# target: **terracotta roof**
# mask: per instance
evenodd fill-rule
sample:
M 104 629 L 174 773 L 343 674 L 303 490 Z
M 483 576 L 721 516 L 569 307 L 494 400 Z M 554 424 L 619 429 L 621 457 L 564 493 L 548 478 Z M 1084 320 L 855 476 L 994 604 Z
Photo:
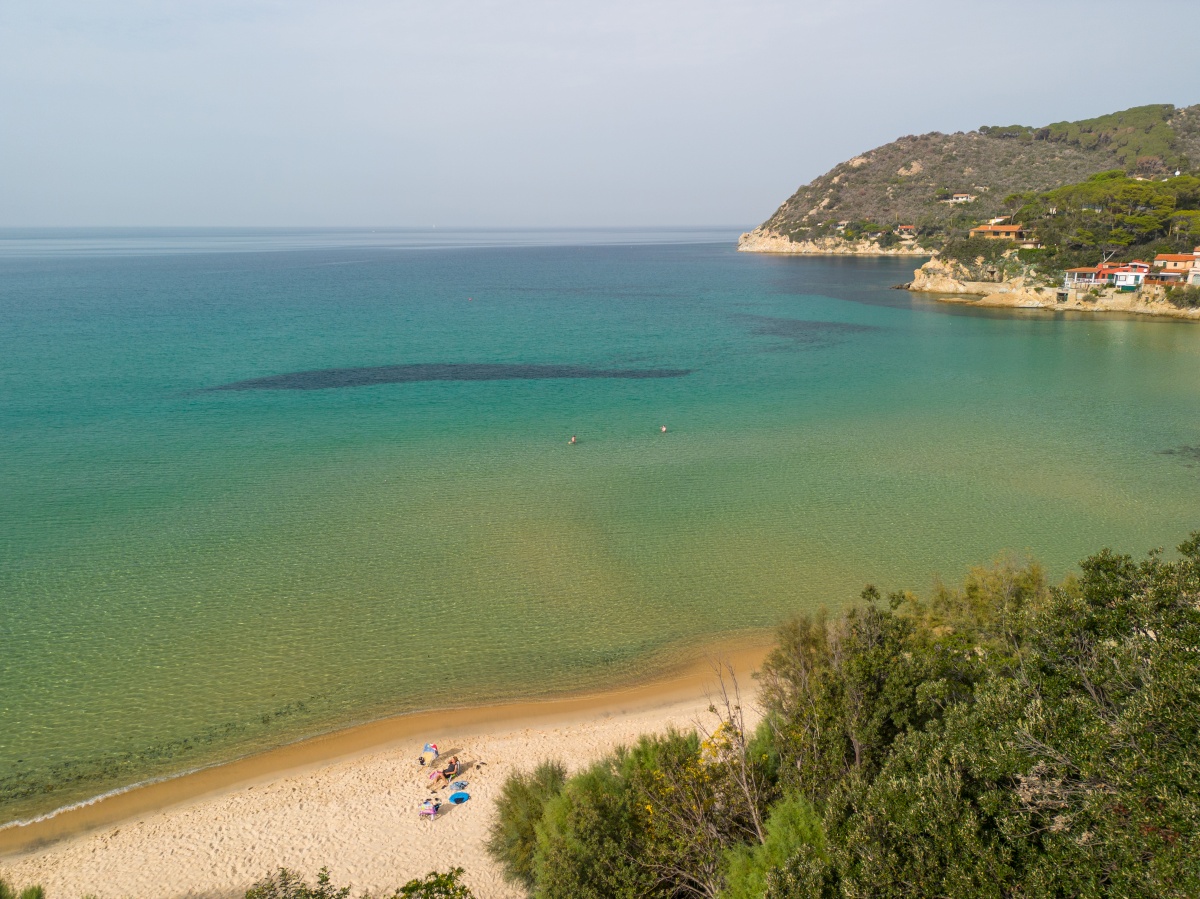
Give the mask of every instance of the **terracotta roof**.
M 1155 262 L 1162 261 L 1194 261 L 1195 257 L 1193 254 L 1158 254 L 1155 258 Z
M 1020 225 L 982 225 L 970 230 L 977 231 L 1009 232 L 1018 231 L 1025 231 L 1024 227 Z
M 1067 272 L 1086 272 L 1095 273 L 1098 271 L 1098 267 L 1081 267 L 1077 268 L 1072 268 L 1067 270 Z

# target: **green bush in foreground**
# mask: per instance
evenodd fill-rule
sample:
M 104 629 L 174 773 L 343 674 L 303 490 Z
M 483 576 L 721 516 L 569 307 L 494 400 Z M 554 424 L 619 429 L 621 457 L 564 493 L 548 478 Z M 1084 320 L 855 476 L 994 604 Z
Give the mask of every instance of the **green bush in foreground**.
M 316 886 L 309 885 L 300 875 L 282 867 L 276 875 L 269 876 L 253 885 L 245 894 L 245 899 L 347 899 L 351 892 L 350 887 L 336 887 L 332 885 L 328 869 L 323 867 L 318 874 Z M 459 882 L 464 870 L 460 868 L 455 868 L 445 873 L 431 872 L 423 878 L 411 880 L 393 893 L 389 899 L 474 899 L 472 892 Z M 369 899 L 368 894 L 363 894 L 365 899 Z M 1 895 L 0 899 L 9 899 Z
M 564 790 L 546 802 L 543 819 L 537 824 L 537 844 L 534 862 L 534 897 L 569 899 L 646 899 L 667 895 L 657 889 L 658 877 L 642 863 L 648 839 L 629 774 L 639 761 L 633 753 L 622 752 L 571 778 Z
M 805 799 L 793 796 L 782 799 L 772 807 L 766 823 L 766 841 L 760 844 L 742 844 L 726 852 L 726 886 L 722 893 L 723 899 L 761 899 L 767 888 L 767 874 L 785 864 L 802 849 L 811 849 L 816 856 L 824 856 L 824 836 L 820 818 L 812 804 Z
M 1171 286 L 1166 290 L 1166 299 L 1178 308 L 1194 308 L 1200 306 L 1200 286 L 1187 285 Z
M 537 899 L 695 897 L 699 899 L 850 899 L 951 896 L 957 899 L 1017 899 L 1021 897 L 1194 897 L 1200 895 L 1200 677 L 1200 540 L 1199 533 L 1180 546 L 1174 561 L 1155 551 L 1142 561 L 1106 550 L 1080 563 L 1080 574 L 1050 588 L 1039 566 L 1010 559 L 970 572 L 960 589 L 937 585 L 928 598 L 867 588 L 861 604 L 841 614 L 800 617 L 785 625 L 761 673 L 765 721 L 759 736 L 748 740 L 727 703 L 712 734 L 649 738 L 573 778 L 543 805 L 533 857 L 533 894 Z
M 39 885 L 28 886 L 19 893 L 4 880 L 0 878 L 0 899 L 45 899 L 45 893 L 43 888 Z
M 500 863 L 506 879 L 531 889 L 534 885 L 534 857 L 537 844 L 537 824 L 541 821 L 546 803 L 561 792 L 566 782 L 566 771 L 560 763 L 546 760 L 530 773 L 517 773 L 506 781 L 496 802 L 496 817 L 486 845 L 489 854 Z

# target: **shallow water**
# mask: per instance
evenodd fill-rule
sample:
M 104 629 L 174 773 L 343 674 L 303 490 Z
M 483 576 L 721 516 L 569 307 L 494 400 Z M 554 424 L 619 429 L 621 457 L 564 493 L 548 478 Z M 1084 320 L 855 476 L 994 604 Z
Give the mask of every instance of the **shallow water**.
M 886 286 L 909 278 L 912 260 L 785 259 L 734 253 L 732 232 L 604 232 L 565 237 L 501 231 L 439 238 L 407 232 L 37 233 L 0 233 L 0 821 L 30 816 L 138 779 L 169 773 L 383 713 L 596 686 L 645 674 L 703 640 L 771 626 L 790 611 L 851 601 L 864 583 L 921 588 L 1007 549 L 1033 552 L 1058 575 L 1104 544 L 1135 552 L 1178 541 L 1200 522 L 1200 330 L 1187 323 L 979 312 L 918 301 Z

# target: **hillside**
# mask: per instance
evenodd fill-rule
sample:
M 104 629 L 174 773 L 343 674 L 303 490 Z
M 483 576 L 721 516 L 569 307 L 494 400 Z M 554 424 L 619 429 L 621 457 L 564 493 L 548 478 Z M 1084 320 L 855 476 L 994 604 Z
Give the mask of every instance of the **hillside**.
M 981 127 L 978 131 L 903 137 L 845 162 L 796 191 L 755 233 L 773 232 L 799 242 L 835 234 L 839 222 L 869 222 L 884 226 L 916 224 L 921 235 L 953 235 L 986 218 L 1016 211 L 1005 207 L 1005 198 L 1018 193 L 1040 192 L 1082 181 L 1092 174 L 1117 168 L 1150 178 L 1200 166 L 1200 105 L 1183 108 L 1153 104 L 1078 122 L 1062 122 L 1038 128 L 1020 125 Z M 975 197 L 963 203 L 944 202 L 956 192 Z

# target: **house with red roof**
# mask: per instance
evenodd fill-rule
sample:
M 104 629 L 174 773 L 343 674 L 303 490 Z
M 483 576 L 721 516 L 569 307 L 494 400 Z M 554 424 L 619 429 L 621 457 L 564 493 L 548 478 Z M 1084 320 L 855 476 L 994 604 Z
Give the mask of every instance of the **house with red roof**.
M 1154 267 L 1163 269 L 1165 271 L 1173 271 L 1186 272 L 1191 270 L 1196 262 L 1197 254 L 1160 254 L 1155 257 Z
M 979 226 L 970 230 L 969 237 L 974 238 L 1020 240 L 1025 240 L 1030 232 L 1021 225 L 1015 224 L 1004 225 L 1000 224 L 989 224 Z
M 1149 264 L 1139 261 L 1135 261 L 1112 271 L 1112 283 L 1119 291 L 1126 292 L 1136 290 L 1141 287 L 1150 269 Z
M 1064 288 L 1095 287 L 1112 285 L 1123 291 L 1135 290 L 1141 286 L 1149 275 L 1151 264 L 1138 260 L 1127 263 L 1101 262 L 1097 266 L 1074 268 L 1066 271 L 1064 279 Z

